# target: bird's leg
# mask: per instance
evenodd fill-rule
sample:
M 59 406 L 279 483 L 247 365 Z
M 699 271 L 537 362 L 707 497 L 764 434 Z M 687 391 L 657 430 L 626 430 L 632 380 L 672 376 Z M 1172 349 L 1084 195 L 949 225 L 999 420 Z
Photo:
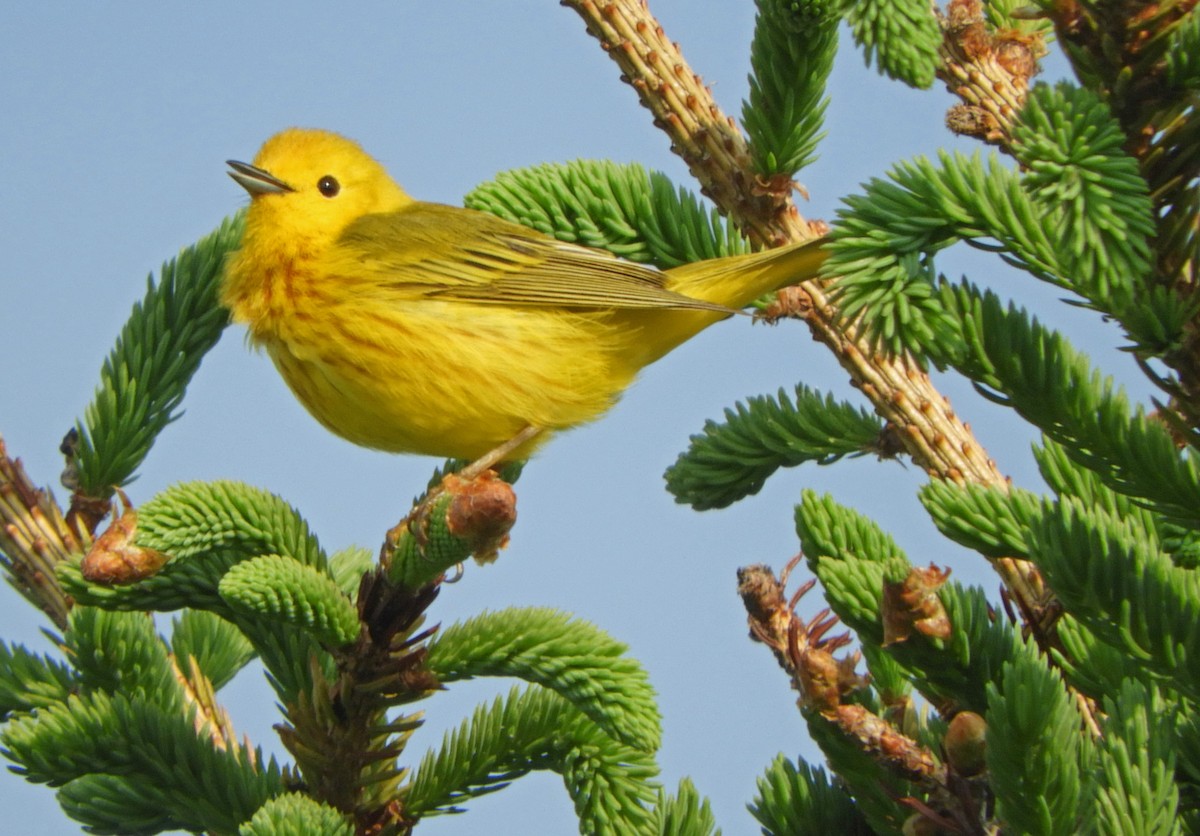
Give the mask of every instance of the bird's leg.
M 511 438 L 491 450 L 453 474 L 462 481 L 471 481 L 510 457 L 516 450 L 536 438 L 543 432 L 543 427 L 531 426 L 526 427 Z M 425 520 L 433 504 L 444 491 L 443 485 L 437 485 L 430 489 L 425 496 L 387 535 L 387 543 L 396 544 L 406 529 L 416 537 L 418 542 L 423 546 L 425 542 Z
M 530 425 L 523 429 L 514 436 L 486 453 L 457 472 L 457 476 L 465 481 L 473 480 L 487 470 L 492 469 L 498 464 L 508 459 L 510 455 L 522 446 L 537 437 L 543 432 L 543 428 Z

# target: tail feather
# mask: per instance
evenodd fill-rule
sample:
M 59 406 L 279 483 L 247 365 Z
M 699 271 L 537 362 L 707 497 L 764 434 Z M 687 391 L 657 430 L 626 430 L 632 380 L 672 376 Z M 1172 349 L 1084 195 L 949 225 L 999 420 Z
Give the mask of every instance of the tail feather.
M 692 263 L 668 270 L 667 287 L 671 290 L 695 299 L 737 309 L 774 290 L 815 277 L 827 257 L 822 247 L 826 240 L 822 238 L 807 242 L 762 251 L 749 255 L 734 256 Z
M 726 313 L 692 309 L 662 308 L 650 310 L 622 310 L 616 314 L 621 322 L 621 332 L 636 337 L 625 345 L 623 361 L 629 369 L 638 369 L 658 359 L 709 326 L 771 291 L 815 277 L 826 256 L 821 247 L 825 240 L 819 240 L 743 255 L 688 264 L 667 271 L 667 288 L 689 297 L 729 309 Z

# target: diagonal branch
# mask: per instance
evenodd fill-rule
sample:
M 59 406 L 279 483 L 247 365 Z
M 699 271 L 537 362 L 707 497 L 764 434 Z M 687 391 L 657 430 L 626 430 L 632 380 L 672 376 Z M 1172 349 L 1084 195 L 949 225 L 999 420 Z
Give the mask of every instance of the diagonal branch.
M 815 237 L 814 225 L 805 222 L 787 193 L 767 188 L 753 173 L 745 139 L 733 119 L 723 113 L 700 78 L 686 63 L 678 46 L 669 40 L 643 0 L 561 0 L 583 18 L 588 29 L 622 70 L 622 79 L 632 85 L 660 128 L 670 136 L 673 151 L 683 158 L 705 194 L 756 243 L 776 245 Z M 823 282 L 809 281 L 798 286 L 806 297 L 802 313 L 815 338 L 829 348 L 879 414 L 895 426 L 895 434 L 911 457 L 933 477 L 1006 487 L 1007 482 L 968 427 L 954 412 L 948 400 L 935 389 L 926 373 L 913 360 L 874 353 L 858 336 L 853 324 L 842 321 L 829 302 Z M 1022 608 L 1040 625 L 1050 598 L 1035 567 L 1025 561 L 1003 558 L 993 564 Z

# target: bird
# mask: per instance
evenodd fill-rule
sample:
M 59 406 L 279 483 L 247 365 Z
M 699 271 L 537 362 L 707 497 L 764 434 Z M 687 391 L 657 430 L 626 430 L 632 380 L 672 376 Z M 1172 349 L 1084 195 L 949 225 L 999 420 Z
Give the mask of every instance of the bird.
M 767 292 L 816 276 L 825 256 L 819 241 L 696 262 L 664 270 L 625 260 L 605 251 L 563 241 L 484 212 L 412 199 L 358 143 L 330 131 L 291 127 L 267 139 L 251 163 L 228 160 L 229 174 L 250 196 L 241 243 L 226 263 L 219 296 L 234 321 L 246 325 L 250 344 L 264 349 L 295 396 L 319 422 L 337 435 L 364 447 L 493 463 L 527 458 L 553 434 L 590 422 L 610 408 L 642 369 L 707 327 L 730 316 Z

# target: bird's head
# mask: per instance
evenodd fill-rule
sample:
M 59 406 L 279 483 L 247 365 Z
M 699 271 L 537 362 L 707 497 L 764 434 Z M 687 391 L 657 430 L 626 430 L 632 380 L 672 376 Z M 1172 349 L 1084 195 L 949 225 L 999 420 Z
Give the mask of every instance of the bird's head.
M 355 142 L 332 132 L 310 129 L 291 128 L 278 133 L 265 142 L 251 164 L 229 160 L 230 176 L 250 193 L 251 205 L 247 219 L 247 233 L 278 239 L 279 243 L 290 242 L 291 247 L 318 251 L 335 239 L 349 223 L 366 214 L 394 211 L 411 202 L 411 198 L 395 183 L 384 168 Z

